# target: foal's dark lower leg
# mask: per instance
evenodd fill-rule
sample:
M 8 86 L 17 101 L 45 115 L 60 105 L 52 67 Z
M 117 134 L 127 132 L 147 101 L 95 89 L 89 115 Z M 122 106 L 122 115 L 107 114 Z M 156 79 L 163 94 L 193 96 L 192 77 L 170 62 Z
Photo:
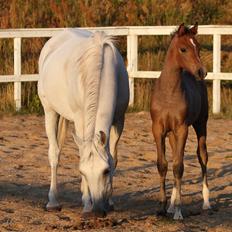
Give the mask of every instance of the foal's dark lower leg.
M 202 193 L 204 202 L 203 205 L 203 209 L 208 209 L 210 208 L 209 197 L 209 192 L 207 178 L 207 168 L 208 156 L 206 142 L 206 121 L 205 123 L 201 123 L 194 125 L 195 133 L 196 131 L 198 141 L 197 154 L 199 162 L 201 166 L 202 172 L 202 176 L 203 186 Z
M 161 157 L 157 159 L 157 165 L 160 177 L 160 214 L 166 214 L 166 210 L 167 200 L 166 195 L 165 182 L 168 166 L 168 164 L 165 158 Z
M 160 208 L 158 212 L 158 214 L 165 215 L 166 213 L 167 197 L 166 199 L 165 181 L 166 175 L 167 173 L 168 165 L 167 161 L 165 157 L 165 135 L 164 137 L 161 133 L 157 133 L 157 131 L 155 131 L 154 135 L 157 148 L 157 166 L 160 177 Z

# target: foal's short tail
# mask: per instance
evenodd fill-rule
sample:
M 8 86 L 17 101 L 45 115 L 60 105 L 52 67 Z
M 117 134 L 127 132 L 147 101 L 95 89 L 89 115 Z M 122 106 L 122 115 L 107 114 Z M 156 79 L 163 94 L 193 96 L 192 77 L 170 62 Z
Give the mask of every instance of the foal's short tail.
M 57 141 L 59 149 L 61 150 L 62 147 L 64 143 L 65 139 L 68 126 L 68 119 L 67 121 L 64 117 L 60 116 L 59 117 L 57 129 Z

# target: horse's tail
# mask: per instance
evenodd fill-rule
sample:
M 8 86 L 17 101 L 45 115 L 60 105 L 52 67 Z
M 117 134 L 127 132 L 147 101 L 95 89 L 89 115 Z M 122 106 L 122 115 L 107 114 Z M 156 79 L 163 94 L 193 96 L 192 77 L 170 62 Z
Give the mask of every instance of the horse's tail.
M 66 135 L 67 130 L 68 126 L 68 120 L 61 116 L 59 116 L 57 128 L 57 134 L 56 132 L 57 138 L 58 147 L 61 151 L 62 146 L 63 146 Z

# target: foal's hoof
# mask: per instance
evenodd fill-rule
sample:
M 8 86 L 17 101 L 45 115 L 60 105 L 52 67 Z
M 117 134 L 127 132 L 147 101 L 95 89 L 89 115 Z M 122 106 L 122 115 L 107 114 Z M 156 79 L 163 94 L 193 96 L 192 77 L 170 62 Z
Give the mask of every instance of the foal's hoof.
M 53 211 L 61 211 L 62 208 L 60 204 L 55 204 L 55 205 L 48 202 L 46 206 L 46 210 L 50 212 Z

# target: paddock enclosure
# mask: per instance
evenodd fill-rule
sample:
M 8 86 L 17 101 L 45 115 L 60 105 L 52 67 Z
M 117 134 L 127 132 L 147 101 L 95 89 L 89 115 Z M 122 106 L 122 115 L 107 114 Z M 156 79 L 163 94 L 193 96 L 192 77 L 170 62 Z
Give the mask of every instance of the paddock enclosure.
M 133 105 L 135 96 L 134 92 L 134 83 L 136 78 L 157 78 L 160 74 L 160 70 L 154 70 L 144 71 L 139 69 L 139 43 L 139 38 L 142 36 L 148 37 L 149 36 L 168 36 L 177 26 L 119 26 L 117 27 L 98 27 L 80 28 L 92 31 L 103 31 L 108 34 L 119 37 L 126 37 L 126 45 L 127 67 L 130 79 L 130 105 Z M 63 28 L 40 28 L 38 29 L 4 29 L 0 30 L 0 39 L 13 39 L 13 50 L 14 54 L 13 59 L 13 74 L 4 75 L 0 75 L 0 83 L 5 83 L 14 82 L 14 101 L 16 110 L 20 110 L 22 102 L 22 83 L 36 81 L 38 80 L 38 74 L 22 73 L 22 59 L 23 61 L 22 52 L 22 40 L 34 38 L 48 38 L 65 29 Z M 232 26 L 228 25 L 199 25 L 198 35 L 209 37 L 212 43 L 211 56 L 209 53 L 207 59 L 212 59 L 212 70 L 208 70 L 207 80 L 212 80 L 213 84 L 212 87 L 212 113 L 219 113 L 221 110 L 221 80 L 232 80 L 232 76 L 231 72 L 224 72 L 222 69 L 222 50 L 223 46 L 222 41 L 224 37 L 232 35 Z M 226 48 L 224 45 L 224 51 Z
M 44 117 L 32 115 L 1 116 L 0 123 L 0 231 L 139 231 L 232 231 L 231 218 L 232 200 L 231 196 L 232 190 L 232 130 L 232 120 L 218 119 L 210 119 L 208 125 L 208 147 L 209 155 L 208 172 L 211 203 L 214 209 L 209 214 L 201 210 L 202 202 L 201 170 L 196 155 L 196 136 L 191 127 L 185 153 L 185 169 L 182 188 L 183 200 L 183 215 L 186 219 L 177 222 L 173 220 L 172 216 L 162 217 L 157 217 L 155 213 L 158 207 L 159 189 L 159 178 L 156 166 L 156 150 L 151 131 L 151 122 L 149 113 L 145 112 L 126 114 L 125 130 L 119 143 L 118 160 L 118 166 L 114 179 L 114 186 L 113 199 L 115 203 L 115 211 L 108 214 L 107 218 L 85 220 L 81 219 L 81 205 L 80 178 L 78 167 L 78 150 L 72 138 L 71 132 L 73 128 L 70 126 L 62 154 L 58 171 L 58 187 L 60 191 L 60 201 L 63 209 L 59 212 L 47 212 L 45 208 L 50 180 L 50 168 L 47 156 L 48 144 L 44 128 Z M 173 179 L 170 147 L 167 145 L 167 158 L 169 162 L 169 168 L 167 176 L 167 196 L 170 201 Z

